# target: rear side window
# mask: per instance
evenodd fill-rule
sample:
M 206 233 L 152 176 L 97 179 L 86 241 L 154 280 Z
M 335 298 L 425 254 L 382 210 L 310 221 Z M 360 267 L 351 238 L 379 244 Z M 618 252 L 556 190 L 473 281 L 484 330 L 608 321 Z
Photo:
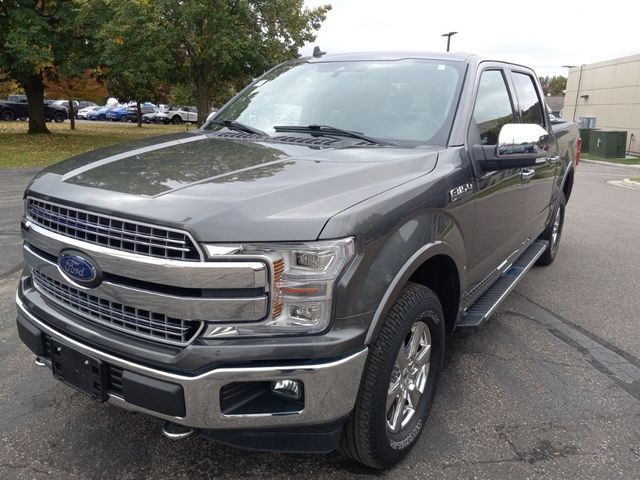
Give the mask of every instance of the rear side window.
M 515 91 L 520 104 L 522 123 L 537 124 L 543 127 L 545 126 L 542 105 L 536 90 L 533 78 L 528 74 L 513 72 L 512 77 Z
M 480 82 L 473 115 L 473 119 L 480 134 L 480 143 L 483 145 L 496 145 L 498 140 L 498 135 L 502 126 L 508 123 L 515 123 L 512 106 L 504 76 L 500 70 L 486 70 L 481 75 Z

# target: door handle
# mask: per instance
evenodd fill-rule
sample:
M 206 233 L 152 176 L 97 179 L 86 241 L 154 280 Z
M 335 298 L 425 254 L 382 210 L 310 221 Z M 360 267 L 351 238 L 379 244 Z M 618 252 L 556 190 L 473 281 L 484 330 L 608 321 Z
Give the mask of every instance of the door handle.
M 553 163 L 557 162 L 560 158 L 560 156 L 558 155 L 553 155 L 546 158 L 547 162 L 552 163 Z
M 521 179 L 527 181 L 528 181 L 534 177 L 535 175 L 535 170 L 531 169 L 525 169 L 521 171 Z

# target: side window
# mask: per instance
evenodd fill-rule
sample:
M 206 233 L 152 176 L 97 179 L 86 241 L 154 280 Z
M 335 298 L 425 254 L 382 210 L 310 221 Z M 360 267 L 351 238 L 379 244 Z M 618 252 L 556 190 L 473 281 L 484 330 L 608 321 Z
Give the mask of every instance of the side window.
M 481 75 L 479 87 L 473 114 L 473 119 L 479 131 L 480 137 L 480 143 L 483 145 L 496 145 L 498 140 L 498 135 L 502 126 L 508 123 L 515 123 L 512 106 L 505 80 L 500 70 L 486 70 Z
M 544 116 L 541 102 L 538 96 L 533 78 L 528 74 L 513 72 L 512 76 L 513 80 L 514 88 L 520 104 L 522 121 L 524 123 L 537 124 L 544 127 Z

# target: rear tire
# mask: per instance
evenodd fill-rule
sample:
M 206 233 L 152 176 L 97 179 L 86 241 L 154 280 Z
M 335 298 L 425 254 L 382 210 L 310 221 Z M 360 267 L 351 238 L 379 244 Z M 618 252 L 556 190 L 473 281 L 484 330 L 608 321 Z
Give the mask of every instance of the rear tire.
M 539 238 L 550 242 L 544 253 L 540 256 L 536 262 L 537 265 L 542 266 L 550 265 L 554 261 L 557 254 L 562 234 L 565 212 L 566 200 L 563 192 L 561 192 L 558 203 L 550 224 Z
M 435 293 L 423 285 L 408 283 L 402 290 L 398 299 L 389 313 L 376 339 L 371 345 L 354 410 L 345 424 L 339 448 L 343 454 L 369 467 L 380 469 L 385 468 L 401 460 L 411 449 L 419 437 L 431 408 L 436 385 L 443 361 L 445 331 L 442 307 Z
M 174 115 L 171 120 L 171 123 L 174 124 L 181 124 L 182 122 L 182 118 L 178 115 Z

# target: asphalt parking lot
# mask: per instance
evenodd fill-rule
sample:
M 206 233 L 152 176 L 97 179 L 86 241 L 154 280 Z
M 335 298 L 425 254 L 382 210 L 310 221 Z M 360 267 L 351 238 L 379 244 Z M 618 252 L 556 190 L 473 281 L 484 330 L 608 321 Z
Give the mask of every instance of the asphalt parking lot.
M 54 380 L 49 372 L 34 365 L 31 353 L 20 343 L 15 328 L 14 294 L 20 269 L 19 219 L 22 212 L 21 193 L 35 171 L 0 171 L 0 479 L 279 478 L 476 478 L 509 479 L 531 478 L 640 479 L 640 259 L 640 191 L 607 184 L 608 180 L 640 175 L 639 169 L 583 164 L 578 168 L 573 195 L 567 209 L 564 234 L 556 262 L 547 268 L 535 267 L 484 329 L 471 336 L 454 336 L 449 342 L 445 367 L 428 426 L 408 458 L 393 469 L 380 473 L 361 468 L 335 453 L 318 457 L 248 452 L 223 446 L 198 437 L 174 443 L 160 436 L 161 422 L 97 403 Z

